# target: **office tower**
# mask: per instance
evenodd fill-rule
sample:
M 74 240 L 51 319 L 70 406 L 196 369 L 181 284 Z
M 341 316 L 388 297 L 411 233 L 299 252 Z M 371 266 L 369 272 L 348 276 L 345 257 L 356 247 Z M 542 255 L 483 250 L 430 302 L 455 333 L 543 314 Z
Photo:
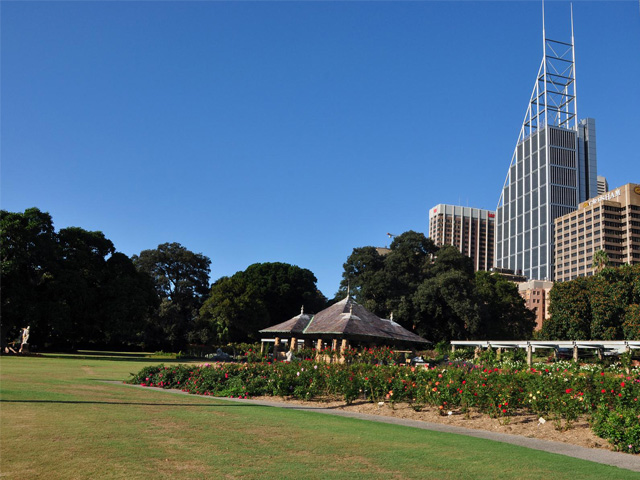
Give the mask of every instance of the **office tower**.
M 429 236 L 437 246 L 450 245 L 457 247 L 460 252 L 473 260 L 474 270 L 489 270 L 493 264 L 495 212 L 474 208 L 440 204 L 430 209 L 429 217 Z
M 578 210 L 555 219 L 555 250 L 556 281 L 571 280 L 579 276 L 588 276 L 593 274 L 593 256 L 595 251 L 604 249 L 609 259 L 609 265 L 615 267 L 624 264 L 640 264 L 640 184 L 628 184 L 582 203 Z
M 605 177 L 601 176 L 597 176 L 597 193 L 598 195 L 602 195 L 607 192 L 609 191 L 608 183 Z
M 595 195 L 597 188 L 597 165 L 595 143 L 595 123 L 594 119 L 577 120 L 573 19 L 571 23 L 571 44 L 546 38 L 543 21 L 543 57 L 499 201 L 496 214 L 496 236 L 495 267 L 509 269 L 535 280 L 552 280 L 554 275 L 553 262 L 553 220 L 577 209 L 579 203 Z

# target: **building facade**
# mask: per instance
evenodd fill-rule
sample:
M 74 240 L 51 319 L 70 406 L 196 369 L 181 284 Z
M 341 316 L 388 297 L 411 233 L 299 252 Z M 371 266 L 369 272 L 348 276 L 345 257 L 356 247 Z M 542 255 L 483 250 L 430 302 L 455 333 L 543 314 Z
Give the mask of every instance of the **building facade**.
M 580 203 L 595 195 L 597 190 L 597 167 L 595 122 L 592 118 L 578 121 L 576 105 L 575 66 L 573 32 L 570 44 L 544 38 L 543 59 L 499 200 L 496 215 L 496 233 L 495 266 L 513 271 L 534 280 L 550 280 L 554 278 L 554 219 L 576 210 Z
M 493 266 L 495 218 L 495 213 L 491 211 L 468 207 L 440 204 L 430 209 L 429 218 L 429 236 L 437 246 L 452 245 L 457 247 L 460 252 L 472 259 L 475 270 L 488 270 Z
M 598 250 L 604 250 L 609 258 L 609 265 L 615 267 L 625 264 L 640 264 L 640 184 L 627 184 L 581 203 L 576 211 L 555 219 L 555 250 L 556 281 L 564 281 L 571 280 L 579 276 L 593 276 L 593 254 Z
M 602 195 L 609 191 L 608 183 L 606 177 L 602 176 L 597 176 L 597 195 Z
M 549 312 L 549 294 L 553 286 L 553 282 L 547 281 L 531 280 L 531 281 L 520 283 L 518 285 L 519 292 L 525 301 L 526 307 L 534 312 L 536 316 L 536 325 L 535 330 L 540 330 L 544 321 L 550 317 Z

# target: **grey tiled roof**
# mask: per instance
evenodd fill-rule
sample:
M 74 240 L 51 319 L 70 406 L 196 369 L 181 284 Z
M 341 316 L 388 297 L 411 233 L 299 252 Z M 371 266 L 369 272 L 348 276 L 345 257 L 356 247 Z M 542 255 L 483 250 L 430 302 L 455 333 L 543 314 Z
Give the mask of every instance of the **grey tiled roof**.
M 259 333 L 296 333 L 301 334 L 310 322 L 311 318 L 309 314 L 302 313 L 284 322 L 267 328 L 259 331 Z
M 430 343 L 430 342 L 407 330 L 391 320 L 382 319 L 366 309 L 348 296 L 341 301 L 314 315 L 303 332 L 307 336 L 328 334 L 341 335 L 348 337 L 370 337 L 377 338 L 383 341 L 399 341 L 415 343 Z

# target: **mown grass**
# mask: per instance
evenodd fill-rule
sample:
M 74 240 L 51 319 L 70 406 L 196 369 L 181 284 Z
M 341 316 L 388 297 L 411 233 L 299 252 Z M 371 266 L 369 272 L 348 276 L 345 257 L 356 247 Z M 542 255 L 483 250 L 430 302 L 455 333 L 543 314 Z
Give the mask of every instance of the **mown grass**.
M 433 479 L 537 479 L 544 478 L 625 479 L 640 478 L 640 474 L 593 463 L 485 440 L 312 413 L 238 404 L 203 397 L 180 395 L 104 382 L 108 380 L 123 380 L 146 365 L 158 361 L 121 358 L 116 360 L 73 356 L 65 358 L 29 357 L 0 357 L 0 473 L 8 478 L 52 479 L 159 479 L 166 478 L 197 479 L 218 477 L 257 479 L 267 478 L 352 479 L 364 478 Z

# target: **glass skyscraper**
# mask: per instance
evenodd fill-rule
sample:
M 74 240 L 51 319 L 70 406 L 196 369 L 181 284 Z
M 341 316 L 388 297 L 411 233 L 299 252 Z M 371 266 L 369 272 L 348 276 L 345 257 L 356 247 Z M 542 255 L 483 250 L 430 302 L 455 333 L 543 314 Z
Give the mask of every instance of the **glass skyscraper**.
M 575 210 L 581 202 L 596 195 L 597 189 L 597 164 L 595 144 L 595 120 L 577 120 L 574 43 L 572 22 L 571 44 L 547 39 L 543 30 L 543 58 L 499 201 L 496 213 L 495 267 L 509 269 L 534 280 L 553 280 L 553 220 Z

